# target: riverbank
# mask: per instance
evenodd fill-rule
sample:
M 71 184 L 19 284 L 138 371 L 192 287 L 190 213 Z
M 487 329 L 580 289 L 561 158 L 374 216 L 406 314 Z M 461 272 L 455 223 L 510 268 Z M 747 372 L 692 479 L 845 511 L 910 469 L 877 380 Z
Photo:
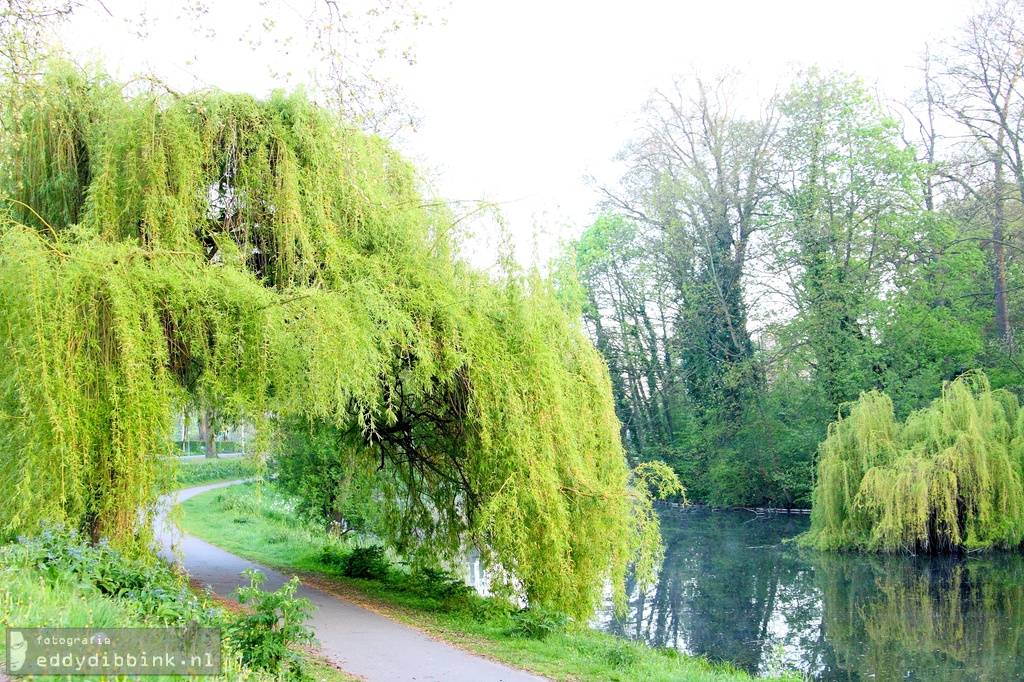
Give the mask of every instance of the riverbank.
M 748 511 L 757 514 L 783 514 L 810 515 L 812 511 L 810 508 L 791 508 L 769 507 L 748 507 L 744 506 L 734 507 L 718 507 L 710 505 L 682 503 L 667 501 L 655 500 L 654 505 L 662 507 L 686 510 L 727 511 Z
M 518 613 L 494 599 L 486 599 L 440 572 L 412 573 L 406 567 L 364 548 L 354 553 L 364 559 L 364 577 L 352 577 L 350 556 L 362 542 L 331 537 L 295 519 L 289 501 L 272 488 L 242 485 L 206 493 L 183 503 L 185 531 L 247 559 L 300 576 L 304 582 L 422 630 L 438 638 L 478 654 L 515 665 L 554 679 L 603 682 L 637 680 L 656 682 L 748 682 L 753 678 L 731 667 L 680 654 L 676 649 L 655 649 L 566 622 L 556 614 L 530 612 Z

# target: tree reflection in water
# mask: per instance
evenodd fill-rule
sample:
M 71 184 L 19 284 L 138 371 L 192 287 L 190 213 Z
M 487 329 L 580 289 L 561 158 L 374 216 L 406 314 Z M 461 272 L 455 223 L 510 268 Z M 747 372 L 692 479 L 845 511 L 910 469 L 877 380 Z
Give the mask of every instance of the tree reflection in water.
M 749 512 L 668 511 L 661 516 L 667 557 L 657 585 L 642 595 L 629 583 L 630 609 L 624 618 L 603 617 L 602 628 L 617 634 L 732 663 L 752 673 L 764 673 L 783 664 L 821 680 L 1024 680 L 1024 556 L 1016 553 L 997 553 L 968 557 L 924 557 L 821 553 L 802 550 L 782 541 L 807 529 L 807 517 L 792 515 L 757 517 Z

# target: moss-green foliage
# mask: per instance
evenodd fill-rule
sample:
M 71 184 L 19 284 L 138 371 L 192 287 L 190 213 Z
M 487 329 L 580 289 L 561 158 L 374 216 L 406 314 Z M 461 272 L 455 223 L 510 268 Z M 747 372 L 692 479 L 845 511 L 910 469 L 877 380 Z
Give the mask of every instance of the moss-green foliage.
M 494 277 L 471 271 L 454 256 L 449 212 L 422 201 L 414 169 L 383 140 L 354 131 L 300 93 L 263 99 L 214 92 L 163 94 L 114 83 L 64 65 L 43 76 L 4 123 L 4 163 L 0 187 L 8 212 L 0 234 L 0 482 L 0 518 L 8 531 L 33 532 L 48 517 L 125 547 L 145 547 L 157 496 L 173 484 L 162 455 L 172 454 L 170 415 L 198 402 L 212 405 L 271 434 L 270 420 L 289 417 L 337 429 L 347 439 L 339 444 L 378 468 L 387 542 L 407 555 L 452 555 L 476 543 L 507 593 L 518 592 L 537 605 L 584 615 L 592 609 L 608 576 L 617 586 L 634 555 L 648 568 L 657 557 L 657 532 L 645 486 L 632 487 L 622 453 L 606 367 L 547 283 L 507 265 Z
M 823 549 L 851 548 L 888 551 L 900 550 L 934 552 L 953 550 L 1019 546 L 1024 532 L 1024 492 L 1021 481 L 1024 423 L 1016 396 L 1002 389 L 993 391 L 984 373 L 971 372 L 944 386 L 942 394 L 931 406 L 911 414 L 902 425 L 895 420 L 892 401 L 881 392 L 867 392 L 850 407 L 849 415 L 830 426 L 828 437 L 821 445 L 811 529 L 805 542 Z

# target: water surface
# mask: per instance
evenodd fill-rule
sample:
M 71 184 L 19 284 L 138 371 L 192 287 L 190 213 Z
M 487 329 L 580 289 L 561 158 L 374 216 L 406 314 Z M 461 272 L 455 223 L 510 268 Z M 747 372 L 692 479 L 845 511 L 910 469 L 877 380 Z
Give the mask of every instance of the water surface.
M 752 673 L 769 674 L 785 668 L 809 674 L 812 679 L 824 681 L 907 680 L 938 682 L 1024 680 L 1024 554 L 990 553 L 965 557 L 927 557 L 818 553 L 781 542 L 805 531 L 810 521 L 803 515 L 758 516 L 749 512 L 670 509 L 660 514 L 667 557 L 657 585 L 642 594 L 631 584 L 629 615 L 617 619 L 606 611 L 599 626 L 616 634 L 732 663 Z

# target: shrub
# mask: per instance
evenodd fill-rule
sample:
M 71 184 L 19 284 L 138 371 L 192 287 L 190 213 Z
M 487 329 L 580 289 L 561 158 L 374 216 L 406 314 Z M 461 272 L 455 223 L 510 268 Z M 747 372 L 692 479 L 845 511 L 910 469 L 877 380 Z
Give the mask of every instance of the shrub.
M 511 617 L 512 624 L 507 633 L 510 637 L 514 637 L 541 640 L 554 633 L 564 631 L 568 624 L 569 620 L 565 614 L 536 607 L 529 607 L 518 612 Z
M 319 557 L 320 562 L 326 566 L 339 569 L 344 568 L 347 563 L 349 554 L 340 549 L 331 545 L 326 545 L 321 550 Z
M 267 576 L 253 569 L 248 569 L 243 573 L 250 581 L 250 585 L 237 588 L 235 593 L 240 603 L 251 606 L 252 611 L 235 617 L 227 626 L 227 635 L 232 645 L 241 653 L 244 664 L 255 669 L 277 674 L 281 671 L 282 664 L 286 664 L 285 675 L 287 679 L 296 680 L 308 679 L 301 667 L 301 657 L 293 646 L 309 644 L 315 641 L 313 633 L 305 624 L 314 607 L 307 598 L 295 599 L 295 594 L 299 584 L 298 578 L 294 578 L 275 592 L 265 592 L 259 588 Z
M 433 568 L 428 566 L 417 569 L 414 574 L 414 582 L 418 590 L 425 595 L 439 599 L 448 600 L 464 596 L 473 592 L 473 588 L 450 572 L 442 569 Z
M 390 563 L 384 553 L 384 548 L 378 544 L 365 547 L 356 547 L 348 555 L 342 567 L 342 572 L 346 577 L 376 580 L 385 580 L 391 569 Z

